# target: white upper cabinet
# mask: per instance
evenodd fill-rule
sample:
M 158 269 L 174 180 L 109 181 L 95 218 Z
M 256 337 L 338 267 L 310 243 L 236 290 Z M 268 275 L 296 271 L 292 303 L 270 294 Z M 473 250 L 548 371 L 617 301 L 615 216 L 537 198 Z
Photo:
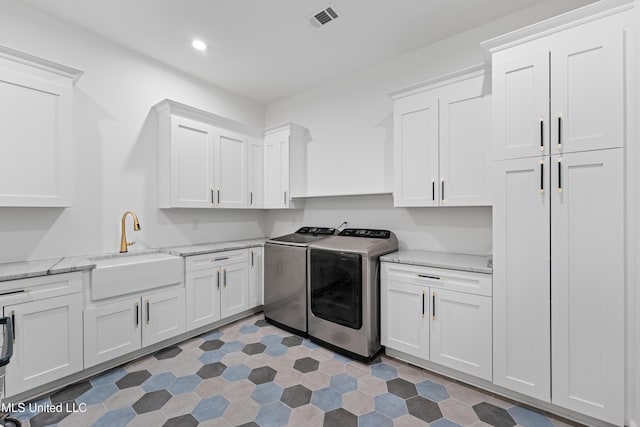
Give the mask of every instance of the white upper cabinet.
M 498 159 L 530 157 L 540 155 L 620 147 L 623 142 L 625 90 L 625 59 L 624 48 L 629 16 L 619 13 L 512 47 L 492 48 L 493 134 L 493 158 Z
M 171 116 L 169 122 L 171 127 L 170 134 L 170 175 L 170 184 L 166 186 L 161 185 L 160 190 L 161 197 L 168 203 L 160 207 L 210 207 L 214 205 L 214 136 L 212 127 L 200 122 L 177 116 Z
M 247 192 L 248 166 L 248 150 L 249 146 L 247 137 L 242 135 L 225 131 L 221 129 L 217 129 L 215 148 L 216 194 L 216 206 L 226 208 L 242 208 L 248 206 Z
M 422 93 L 397 100 L 394 107 L 394 206 L 437 206 L 439 198 L 438 193 L 439 184 L 438 161 L 439 156 L 438 147 L 438 95 L 427 93 Z
M 73 187 L 73 85 L 82 73 L 77 70 L 1 46 L 0 47 L 0 149 L 0 206 L 41 207 L 71 207 Z
M 549 55 L 545 50 L 533 49 L 527 46 L 522 46 L 494 55 L 492 63 L 493 134 L 493 158 L 501 159 L 531 157 L 548 152 L 549 106 Z
M 249 145 L 248 168 L 248 196 L 248 206 L 251 208 L 262 208 L 264 203 L 263 195 L 264 187 L 264 155 L 264 145 L 262 139 L 254 138 L 249 138 Z
M 228 119 L 169 100 L 165 100 L 154 107 L 158 113 L 158 162 L 159 208 L 184 207 L 199 208 L 206 207 L 229 208 L 239 208 L 254 207 L 251 203 L 251 193 L 249 179 L 254 184 L 259 178 L 249 171 L 250 159 L 250 141 L 258 139 L 259 131 Z
M 300 207 L 300 201 L 291 200 L 293 196 L 306 196 L 307 184 L 306 166 L 307 162 L 307 144 L 309 140 L 309 134 L 308 130 L 292 123 L 268 129 L 265 133 L 264 144 L 264 208 L 271 209 Z
M 394 206 L 453 206 L 490 205 L 489 189 L 487 177 L 487 163 L 490 149 L 489 132 L 490 97 L 485 94 L 485 76 L 481 66 L 448 76 L 410 88 L 393 93 L 394 109 Z

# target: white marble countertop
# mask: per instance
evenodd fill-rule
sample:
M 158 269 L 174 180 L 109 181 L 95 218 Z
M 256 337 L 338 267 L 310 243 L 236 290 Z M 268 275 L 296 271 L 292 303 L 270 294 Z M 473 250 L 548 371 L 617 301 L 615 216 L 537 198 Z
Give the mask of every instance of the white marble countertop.
M 492 274 L 492 268 L 488 266 L 488 257 L 475 255 L 450 253 L 429 251 L 413 250 L 399 250 L 399 251 L 388 254 L 381 257 L 381 261 L 407 264 L 421 266 L 456 270 L 490 274 Z
M 262 238 L 260 239 L 252 239 L 233 241 L 212 243 L 206 244 L 201 244 L 163 248 L 162 252 L 183 257 L 231 250 L 244 249 L 246 248 L 263 246 L 268 239 L 269 238 Z
M 96 254 L 26 261 L 0 264 L 0 282 L 48 275 L 87 270 L 95 268 L 95 263 L 88 258 L 97 256 L 101 257 L 118 256 L 121 254 L 115 253 Z M 229 250 L 240 249 L 262 246 L 267 238 L 253 239 L 223 242 L 152 249 L 145 250 L 145 252 L 158 251 L 179 256 L 187 256 L 218 252 Z

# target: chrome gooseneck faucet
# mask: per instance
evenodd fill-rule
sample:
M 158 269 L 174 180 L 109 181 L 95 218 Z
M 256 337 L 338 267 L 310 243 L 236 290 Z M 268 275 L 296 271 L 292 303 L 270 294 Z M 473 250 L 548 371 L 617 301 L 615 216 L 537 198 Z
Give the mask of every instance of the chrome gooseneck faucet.
M 134 231 L 138 231 L 141 229 L 138 218 L 134 211 L 126 211 L 123 215 L 121 219 L 121 236 L 120 249 L 120 253 L 124 253 L 128 252 L 128 247 L 136 243 L 134 242 L 127 242 L 126 232 L 125 227 L 127 214 L 132 216 L 133 220 Z

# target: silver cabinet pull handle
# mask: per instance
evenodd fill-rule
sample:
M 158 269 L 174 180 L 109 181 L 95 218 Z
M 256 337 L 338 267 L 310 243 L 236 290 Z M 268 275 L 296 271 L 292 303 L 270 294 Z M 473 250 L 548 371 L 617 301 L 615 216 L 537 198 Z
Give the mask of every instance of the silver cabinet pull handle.
M 150 323 L 150 301 L 148 300 L 146 300 L 147 322 L 146 322 L 148 326 Z
M 254 265 L 254 252 L 252 249 L 251 254 L 251 267 L 255 266 Z
M 250 204 L 252 207 L 253 203 L 253 192 L 250 192 Z
M 217 203 L 220 204 L 220 190 L 217 190 Z
M 441 201 L 444 202 L 445 200 L 445 179 L 443 178 L 441 178 Z
M 227 273 L 225 268 L 223 271 L 223 280 L 224 286 L 226 289 L 227 285 Z
M 217 289 L 220 289 L 220 270 L 218 270 L 217 273 Z
M 284 191 L 284 195 L 283 200 L 285 207 L 287 203 L 287 193 L 288 192 Z
M 223 260 L 226 260 L 230 258 L 227 256 L 225 257 L 221 257 L 212 259 L 211 262 L 215 262 Z
M 214 191 L 213 187 L 210 191 L 211 195 L 211 203 L 214 204 L 215 204 Z

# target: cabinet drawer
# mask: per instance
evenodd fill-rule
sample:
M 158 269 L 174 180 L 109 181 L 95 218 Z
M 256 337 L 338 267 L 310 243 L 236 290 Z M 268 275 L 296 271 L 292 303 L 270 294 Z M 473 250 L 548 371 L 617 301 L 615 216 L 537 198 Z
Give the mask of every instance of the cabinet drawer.
M 238 250 L 191 256 L 187 257 L 185 262 L 187 272 L 193 271 L 242 262 L 248 262 L 248 249 L 242 249 Z
M 52 275 L 8 281 L 0 284 L 0 304 L 5 305 L 38 300 L 80 292 L 82 291 L 82 272 L 69 273 Z
M 400 282 L 445 289 L 479 295 L 492 296 L 492 276 L 488 274 L 469 272 L 454 270 L 426 267 L 395 263 L 385 263 L 382 264 L 383 277 L 389 280 Z

